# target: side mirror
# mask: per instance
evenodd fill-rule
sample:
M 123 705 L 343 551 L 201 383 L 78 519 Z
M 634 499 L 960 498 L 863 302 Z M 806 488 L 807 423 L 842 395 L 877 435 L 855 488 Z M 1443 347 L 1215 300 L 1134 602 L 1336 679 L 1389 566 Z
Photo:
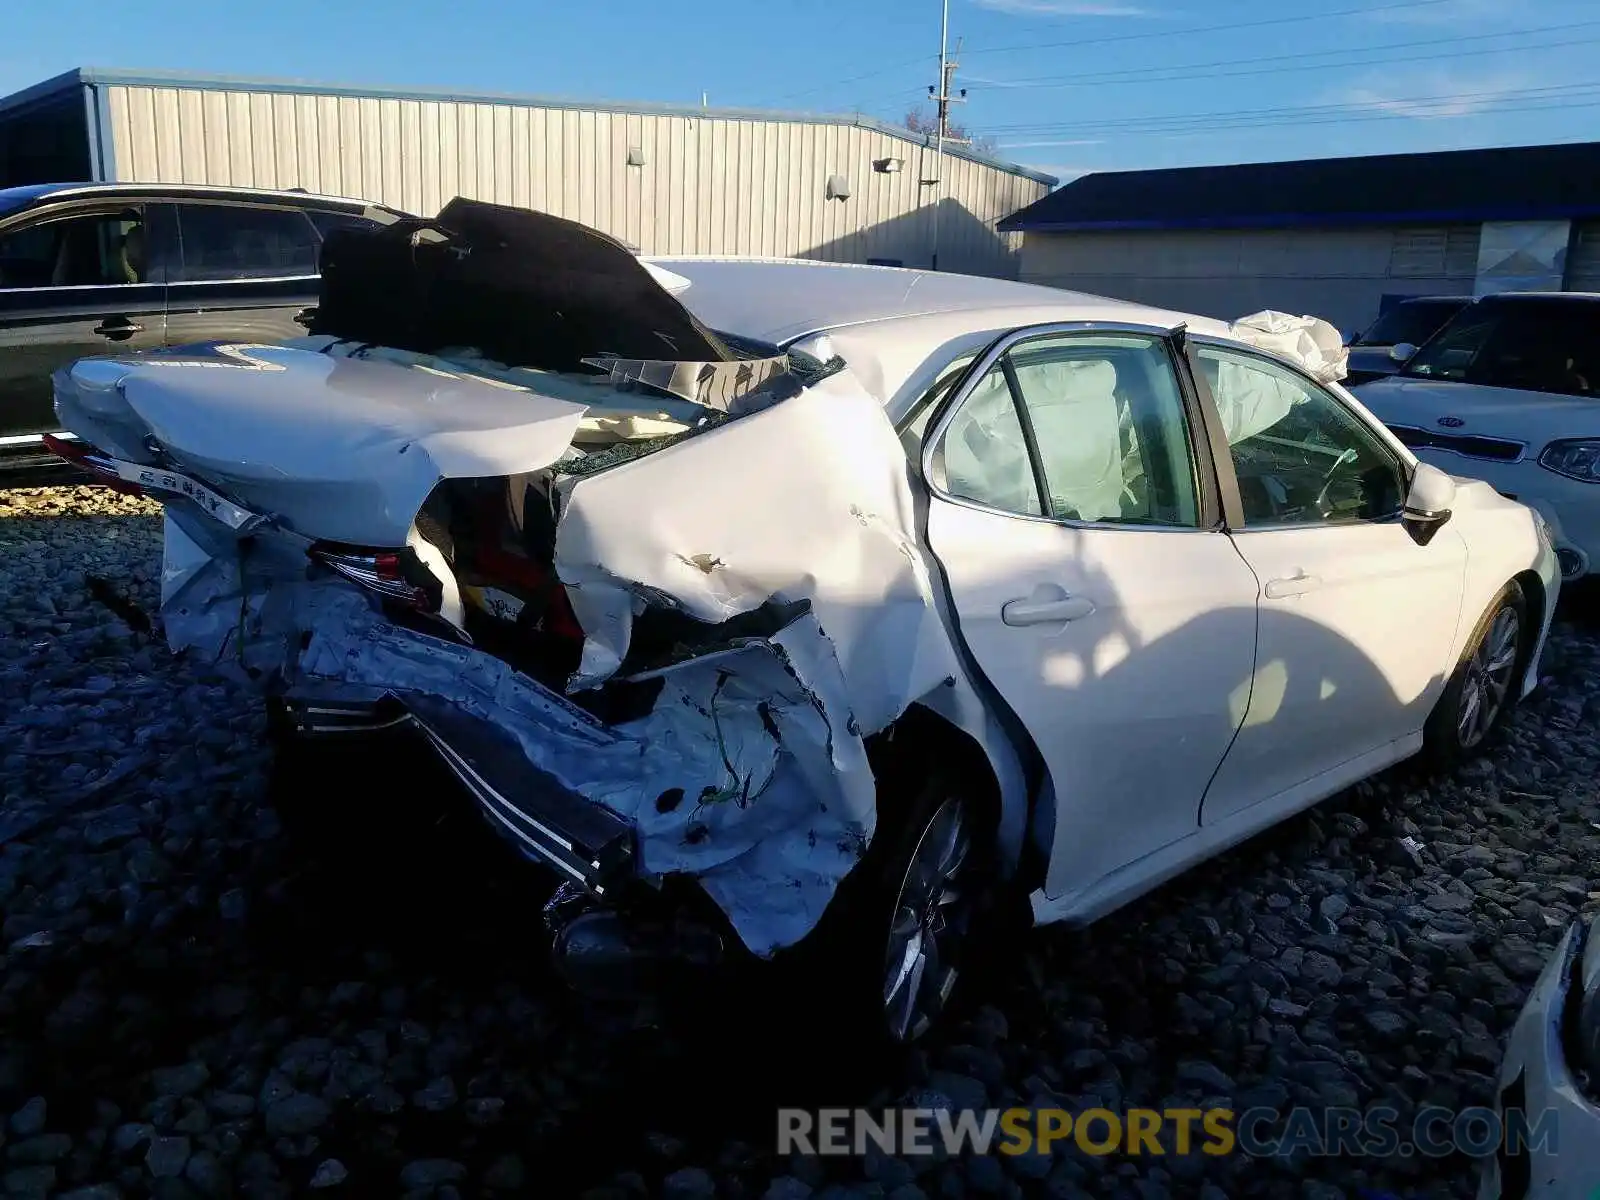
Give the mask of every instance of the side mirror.
M 1445 472 L 1427 463 L 1418 463 L 1413 476 L 1402 514 L 1403 523 L 1418 545 L 1426 546 L 1444 523 L 1449 520 L 1456 492 L 1456 482 Z
M 1418 347 L 1414 344 L 1407 342 L 1403 342 L 1390 347 L 1389 356 L 1393 361 L 1402 365 L 1407 362 L 1417 353 Z

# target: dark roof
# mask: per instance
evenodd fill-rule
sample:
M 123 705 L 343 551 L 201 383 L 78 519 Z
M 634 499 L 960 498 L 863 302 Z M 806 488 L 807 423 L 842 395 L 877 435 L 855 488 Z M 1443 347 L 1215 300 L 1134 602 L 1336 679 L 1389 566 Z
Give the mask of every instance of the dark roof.
M 1052 231 L 1264 228 L 1545 219 L 1600 216 L 1600 142 L 1089 174 L 1055 191 L 1000 222 L 1000 231 Z

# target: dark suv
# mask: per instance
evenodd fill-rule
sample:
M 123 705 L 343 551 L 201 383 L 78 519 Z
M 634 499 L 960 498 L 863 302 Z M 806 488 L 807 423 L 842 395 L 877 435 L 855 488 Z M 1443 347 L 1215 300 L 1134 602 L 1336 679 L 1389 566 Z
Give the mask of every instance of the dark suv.
M 50 376 L 57 367 L 86 356 L 214 339 L 272 343 L 304 333 L 304 312 L 318 301 L 318 255 L 324 234 L 339 226 L 386 224 L 404 214 L 363 201 L 304 193 L 185 185 L 105 184 L 42 184 L 0 190 L 0 486 L 49 481 L 62 475 L 63 463 L 43 449 L 42 435 L 56 430 Z

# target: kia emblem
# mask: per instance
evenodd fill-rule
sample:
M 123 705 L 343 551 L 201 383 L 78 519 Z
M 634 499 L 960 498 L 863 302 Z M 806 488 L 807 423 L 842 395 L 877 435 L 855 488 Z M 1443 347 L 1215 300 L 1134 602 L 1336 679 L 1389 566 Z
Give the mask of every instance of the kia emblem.
M 1446 416 L 1438 419 L 1437 423 L 1441 426 L 1449 428 L 1458 428 L 1464 425 L 1464 420 L 1460 418 L 1452 416 Z

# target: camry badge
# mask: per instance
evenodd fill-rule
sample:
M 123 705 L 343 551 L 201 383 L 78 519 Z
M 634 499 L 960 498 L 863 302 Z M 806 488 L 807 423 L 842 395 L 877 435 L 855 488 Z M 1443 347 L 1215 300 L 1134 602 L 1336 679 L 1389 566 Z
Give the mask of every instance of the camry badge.
M 1449 428 L 1458 428 L 1464 425 L 1464 420 L 1460 418 L 1452 416 L 1446 416 L 1438 419 L 1437 423 L 1441 426 Z

